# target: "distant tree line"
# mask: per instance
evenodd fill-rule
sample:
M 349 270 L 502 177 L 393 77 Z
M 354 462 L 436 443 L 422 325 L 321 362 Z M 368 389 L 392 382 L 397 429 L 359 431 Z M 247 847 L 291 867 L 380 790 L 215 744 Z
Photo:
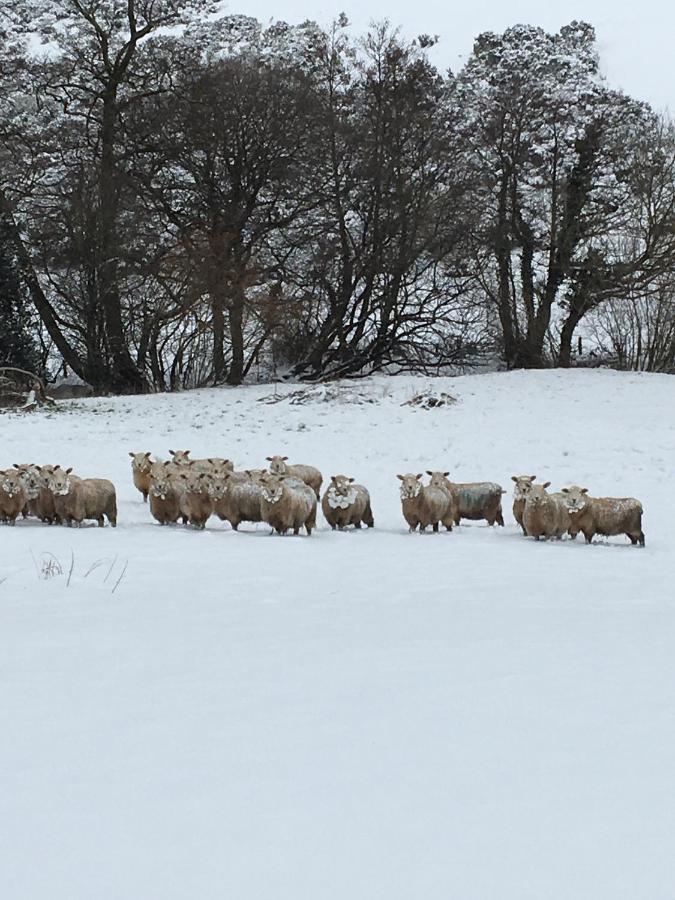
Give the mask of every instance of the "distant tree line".
M 599 73 L 594 30 L 576 21 L 552 35 L 529 25 L 479 36 L 461 72 L 441 74 L 428 59 L 435 37 L 407 40 L 384 24 L 355 39 L 342 15 L 328 31 L 312 23 L 264 26 L 248 16 L 216 17 L 208 0 L 22 0 L 0 13 L 0 363 L 43 369 L 56 359 L 100 391 L 133 392 L 220 383 L 238 384 L 255 373 L 317 379 L 385 371 L 433 371 L 498 357 L 507 367 L 570 366 L 578 354 L 577 336 L 582 333 L 618 365 L 664 371 L 675 370 L 675 131 L 648 106 L 610 88 Z

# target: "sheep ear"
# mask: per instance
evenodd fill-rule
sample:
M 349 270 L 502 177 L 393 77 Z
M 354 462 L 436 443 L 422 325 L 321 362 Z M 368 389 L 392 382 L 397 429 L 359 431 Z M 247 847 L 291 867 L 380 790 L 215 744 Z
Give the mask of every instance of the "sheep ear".
M 518 477 L 516 476 L 511 476 L 511 480 L 515 482 L 519 481 L 518 480 Z
M 443 473 L 444 477 L 448 477 L 450 473 L 451 472 L 447 471 Z
M 588 490 L 588 488 L 582 488 L 580 493 L 587 494 Z
M 569 493 L 569 489 L 567 488 L 563 488 L 562 487 L 561 492 L 565 493 Z
M 550 483 L 552 482 L 548 481 L 543 484 L 544 489 L 545 488 L 547 488 L 552 484 Z
M 21 468 L 20 467 L 20 465 L 15 463 L 14 465 L 13 463 L 13 467 L 17 469 Z
M 423 477 L 423 473 L 419 473 L 416 475 L 416 479 L 419 480 Z
M 129 454 L 128 455 L 133 458 L 135 457 L 135 454 L 133 452 L 129 452 Z
M 187 480 L 187 475 L 183 474 L 185 473 L 180 473 L 179 477 L 185 480 Z
M 73 469 L 74 468 L 70 467 L 66 469 L 66 474 L 70 474 L 73 470 Z
M 282 461 L 286 461 L 288 460 L 288 456 L 284 456 L 280 459 L 282 459 Z
M 347 480 L 351 483 L 353 483 L 355 479 L 352 477 L 351 477 Z
M 270 461 L 270 463 L 273 459 L 273 457 L 269 456 L 267 456 L 266 459 L 266 461 Z
M 537 476 L 535 475 L 529 475 L 531 476 L 527 476 L 531 482 L 533 482 L 535 481 Z
M 175 455 L 176 451 L 170 449 L 169 452 L 171 455 Z
M 432 476 L 433 476 L 433 472 L 431 470 L 427 470 L 426 473 L 427 475 Z
M 151 451 L 149 451 L 145 453 L 145 458 L 150 458 L 152 454 Z
M 213 459 L 212 458 L 208 458 L 207 460 L 210 464 L 214 465 L 215 464 Z
M 397 474 L 396 476 L 399 480 L 404 481 L 404 476 L 400 474 Z

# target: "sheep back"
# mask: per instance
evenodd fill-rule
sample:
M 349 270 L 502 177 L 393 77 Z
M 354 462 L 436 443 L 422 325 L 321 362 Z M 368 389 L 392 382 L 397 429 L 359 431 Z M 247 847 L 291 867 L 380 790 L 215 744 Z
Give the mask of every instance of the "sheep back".
M 634 498 L 596 498 L 588 497 L 588 502 L 585 508 L 577 515 L 570 511 L 570 535 L 575 536 L 580 530 L 584 535 L 587 543 L 591 543 L 593 538 L 597 534 L 604 536 L 613 536 L 624 534 L 630 539 L 632 544 L 645 545 L 645 537 L 642 528 L 642 520 L 643 508 L 641 502 Z
M 108 479 L 81 479 L 70 475 L 70 486 L 67 494 L 55 494 L 54 500 L 56 513 L 59 518 L 69 523 L 74 522 L 79 525 L 85 520 L 96 520 L 100 527 L 104 527 L 104 515 L 112 527 L 116 527 L 117 521 L 117 515 L 116 494 L 114 485 Z

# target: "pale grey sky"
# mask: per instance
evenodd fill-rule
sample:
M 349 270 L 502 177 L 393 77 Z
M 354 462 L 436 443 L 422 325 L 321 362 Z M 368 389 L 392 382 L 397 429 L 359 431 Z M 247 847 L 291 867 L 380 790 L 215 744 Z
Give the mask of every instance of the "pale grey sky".
M 463 2 L 436 0 L 287 0 L 250 0 L 242 7 L 237 6 L 236 0 L 229 0 L 226 11 L 250 14 L 264 21 L 280 19 L 296 23 L 305 19 L 313 19 L 325 25 L 343 10 L 358 30 L 365 29 L 371 20 L 389 19 L 392 24 L 399 25 L 407 36 L 423 33 L 440 34 L 441 42 L 433 52 L 436 65 L 457 70 L 471 50 L 473 39 L 480 32 L 489 30 L 499 32 L 516 23 L 537 24 L 552 32 L 573 19 L 582 19 L 595 25 L 603 69 L 612 86 L 621 88 L 638 98 L 648 100 L 658 109 L 675 111 L 675 2 L 664 0 L 541 0 L 467 0 Z

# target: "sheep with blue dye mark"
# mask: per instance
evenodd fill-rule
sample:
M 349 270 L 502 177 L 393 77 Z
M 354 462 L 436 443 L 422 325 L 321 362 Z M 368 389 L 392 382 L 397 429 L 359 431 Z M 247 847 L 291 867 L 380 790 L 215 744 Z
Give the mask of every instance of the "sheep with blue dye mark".
M 439 472 L 427 471 L 431 479 L 430 484 L 448 491 L 452 497 L 454 509 L 453 514 L 455 524 L 459 525 L 462 519 L 477 520 L 486 520 L 489 526 L 496 524 L 504 526 L 501 502 L 502 495 L 505 493 L 500 484 L 489 482 L 463 483 L 455 483 L 448 479 L 449 472 Z

